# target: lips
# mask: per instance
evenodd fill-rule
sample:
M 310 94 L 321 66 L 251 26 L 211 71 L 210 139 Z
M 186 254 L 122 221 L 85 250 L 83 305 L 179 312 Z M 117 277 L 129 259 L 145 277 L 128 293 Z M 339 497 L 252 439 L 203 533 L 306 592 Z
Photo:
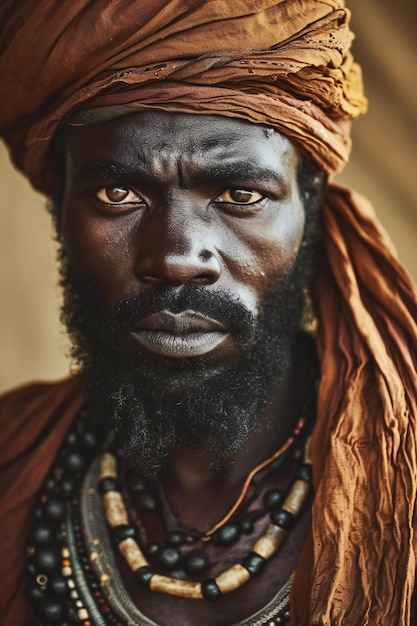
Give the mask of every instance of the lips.
M 157 355 L 173 358 L 186 358 L 204 355 L 214 349 L 227 339 L 229 334 L 227 328 L 217 321 L 191 310 L 187 310 L 177 314 L 165 310 L 146 317 L 136 324 L 133 330 L 133 334 L 137 342 L 143 347 Z

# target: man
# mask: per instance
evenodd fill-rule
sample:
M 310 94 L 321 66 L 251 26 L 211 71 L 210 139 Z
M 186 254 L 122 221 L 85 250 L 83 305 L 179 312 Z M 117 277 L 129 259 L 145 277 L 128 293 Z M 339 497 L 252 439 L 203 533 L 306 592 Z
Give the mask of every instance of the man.
M 347 12 L 340 1 L 233 2 L 57 2 L 28 0 L 0 9 L 4 26 L 0 72 L 9 97 L 2 114 L 2 130 L 17 165 L 51 198 L 60 250 L 65 317 L 81 374 L 56 385 L 33 385 L 4 396 L 0 408 L 4 435 L 2 516 L 4 529 L 3 613 L 7 624 L 194 624 L 410 624 L 415 565 L 413 517 L 416 491 L 415 290 L 393 257 L 365 200 L 325 183 L 328 175 L 345 163 L 349 152 L 348 121 L 365 110 L 358 69 L 351 59 Z M 309 290 L 318 320 L 316 346 L 299 331 L 306 322 Z M 36 60 L 26 45 L 41 33 Z M 314 503 L 309 492 L 313 465 Z

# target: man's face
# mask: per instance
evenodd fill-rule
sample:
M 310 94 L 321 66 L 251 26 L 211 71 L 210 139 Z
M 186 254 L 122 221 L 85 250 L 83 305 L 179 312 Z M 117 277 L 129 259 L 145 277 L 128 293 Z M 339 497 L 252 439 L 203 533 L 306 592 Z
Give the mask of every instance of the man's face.
M 173 428 L 182 432 L 168 437 L 171 446 L 188 440 L 193 445 L 200 445 L 205 426 L 199 420 L 211 402 L 221 414 L 217 428 L 228 430 L 227 418 L 231 413 L 230 398 L 237 412 L 244 413 L 238 397 L 243 395 L 253 414 L 265 404 L 288 365 L 288 356 L 299 321 L 303 272 L 294 270 L 303 235 L 305 216 L 297 182 L 298 155 L 289 141 L 277 133 L 236 119 L 155 112 L 125 116 L 102 125 L 67 128 L 63 135 L 66 165 L 61 224 L 68 298 L 73 312 L 67 313 L 70 329 L 82 346 L 80 359 L 100 390 L 100 395 L 109 396 L 109 410 L 117 414 L 116 424 L 123 432 L 123 411 L 129 395 L 136 404 L 149 394 L 146 412 L 156 410 L 151 421 L 158 422 L 163 413 L 182 413 L 173 420 L 187 422 Z M 245 437 L 230 429 L 227 453 Z M 216 438 L 204 433 L 209 447 L 218 447 Z M 141 435 L 131 433 L 124 436 L 138 441 L 145 436 L 142 428 Z M 165 438 L 167 428 L 161 427 L 158 438 Z M 153 409 L 166 392 L 163 405 Z M 195 399 L 206 395 L 205 404 Z M 293 312 L 291 299 L 298 302 Z M 224 402 L 217 406 L 218 394 Z

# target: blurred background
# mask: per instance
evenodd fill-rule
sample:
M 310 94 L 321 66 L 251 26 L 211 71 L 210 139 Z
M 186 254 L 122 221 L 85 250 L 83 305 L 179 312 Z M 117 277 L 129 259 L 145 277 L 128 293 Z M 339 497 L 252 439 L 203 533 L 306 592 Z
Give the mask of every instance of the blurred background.
M 417 278 L 417 79 L 416 65 L 417 53 L 417 4 L 413 0 L 346 0 L 353 13 L 353 29 L 357 36 L 354 46 L 355 56 L 363 67 L 367 95 L 370 101 L 369 114 L 354 124 L 354 149 L 350 163 L 338 180 L 362 193 L 372 200 L 379 216 L 395 243 L 401 260 L 412 275 Z M 0 316 L 0 391 L 31 380 L 54 379 L 64 376 L 69 370 L 65 333 L 59 323 L 59 293 L 52 230 L 44 198 L 32 190 L 27 182 L 9 165 L 6 148 L 1 143 L 0 148 Z

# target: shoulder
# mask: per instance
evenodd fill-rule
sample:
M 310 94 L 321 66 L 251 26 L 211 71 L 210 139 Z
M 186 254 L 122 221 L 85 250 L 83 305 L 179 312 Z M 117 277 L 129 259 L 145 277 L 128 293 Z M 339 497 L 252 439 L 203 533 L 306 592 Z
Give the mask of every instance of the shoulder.
M 0 395 L 0 466 L 33 445 L 43 435 L 47 436 L 49 430 L 53 427 L 57 432 L 58 439 L 62 429 L 67 430 L 75 414 L 82 404 L 82 395 L 78 377 L 74 376 L 61 381 L 50 383 L 39 382 L 26 385 Z
M 77 375 L 72 377 L 68 377 L 62 380 L 51 382 L 33 382 L 7 391 L 0 394 L 0 411 L 2 415 L 5 411 L 16 410 L 26 410 L 29 406 L 34 409 L 39 402 L 46 401 L 52 398 L 64 395 L 70 394 L 76 390 L 79 390 L 79 379 Z

